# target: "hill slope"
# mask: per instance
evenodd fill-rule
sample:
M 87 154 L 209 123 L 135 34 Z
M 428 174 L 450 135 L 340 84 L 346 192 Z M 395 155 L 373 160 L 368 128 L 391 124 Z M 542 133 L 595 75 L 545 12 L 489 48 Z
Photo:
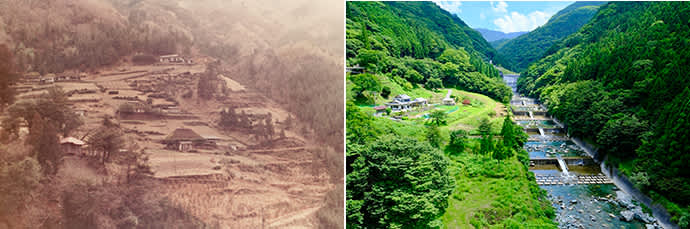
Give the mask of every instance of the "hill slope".
M 546 24 L 528 33 L 511 40 L 501 45 L 497 44 L 496 48 L 500 52 L 498 53 L 512 63 L 511 70 L 520 72 L 526 69 L 529 64 L 539 59 L 547 49 L 565 37 L 575 32 L 595 15 L 599 6 L 604 2 L 576 2 L 565 8 L 553 16 L 549 20 Z
M 503 64 L 502 60 L 488 42 L 482 38 L 481 34 L 469 27 L 459 18 L 442 9 L 432 2 L 348 2 L 346 11 L 348 29 L 356 23 L 367 21 L 368 28 L 374 35 L 378 34 L 382 37 L 371 44 L 371 49 L 384 50 L 392 56 L 397 57 L 411 56 L 417 58 L 429 57 L 434 58 L 440 55 L 445 48 L 462 48 L 486 61 L 492 60 L 496 63 Z M 348 40 L 347 47 L 347 57 L 350 58 L 357 50 L 365 45 Z M 348 38 L 355 37 L 352 31 L 348 30 Z
M 491 42 L 504 39 L 512 39 L 524 34 L 529 33 L 525 31 L 517 32 L 505 33 L 500 31 L 496 31 L 482 28 L 474 28 L 489 42 Z
M 690 189 L 690 172 L 686 169 L 690 154 L 690 146 L 686 143 L 690 136 L 690 123 L 688 119 L 688 102 L 690 98 L 690 83 L 686 77 L 690 69 L 690 28 L 687 23 L 690 18 L 690 4 L 682 2 L 615 2 L 602 6 L 596 16 L 578 32 L 569 36 L 547 53 L 545 57 L 531 65 L 518 81 L 519 92 L 538 97 L 547 104 L 552 113 L 566 124 L 571 135 L 584 138 L 599 146 L 599 152 L 607 155 L 610 163 L 618 166 L 638 187 L 667 208 L 680 225 L 687 225 L 689 219 Z
M 511 95 L 510 89 L 502 83 L 498 70 L 488 63 L 496 56 L 495 51 L 476 31 L 470 28 L 458 18 L 450 14 L 431 2 L 347 2 L 347 61 L 349 66 L 358 65 L 366 68 L 369 73 L 385 74 L 408 91 L 422 84 L 430 88 L 451 87 L 483 94 L 500 101 L 507 102 Z M 361 94 L 356 95 L 360 102 L 368 96 Z

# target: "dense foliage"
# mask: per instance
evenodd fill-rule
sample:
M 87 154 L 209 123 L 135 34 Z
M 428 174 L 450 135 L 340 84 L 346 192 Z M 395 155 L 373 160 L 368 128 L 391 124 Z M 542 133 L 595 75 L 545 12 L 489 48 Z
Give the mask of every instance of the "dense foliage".
M 665 205 L 672 214 L 674 220 L 689 219 L 688 206 L 690 202 L 690 174 L 687 165 L 690 149 L 687 143 L 690 129 L 687 121 L 690 84 L 686 76 L 690 69 L 690 28 L 688 24 L 690 17 L 690 4 L 683 2 L 615 2 L 602 6 L 596 16 L 578 32 L 569 36 L 548 52 L 544 58 L 531 65 L 518 81 L 519 92 L 539 98 L 545 102 L 554 115 L 567 125 L 567 130 L 571 135 L 583 138 L 599 145 L 601 152 L 607 153 L 611 163 L 626 162 L 633 165 L 625 172 L 636 177 L 632 180 L 649 181 L 638 184 L 640 188 Z
M 351 164 L 352 170 L 347 176 L 348 192 L 348 226 L 384 227 L 393 228 L 411 228 L 430 227 L 429 223 L 443 213 L 448 205 L 447 199 L 455 184 L 448 172 L 449 163 L 440 150 L 424 142 L 420 142 L 413 138 L 387 135 L 380 138 L 362 147 L 355 145 L 349 145 L 350 156 L 357 155 L 355 161 Z
M 526 69 L 529 64 L 541 58 L 546 50 L 569 35 L 578 31 L 578 29 L 584 25 L 596 14 L 597 10 L 604 2 L 576 2 L 563 9 L 550 18 L 548 22 L 542 26 L 526 34 L 502 43 L 495 43 L 499 54 L 507 59 L 512 64 L 507 66 L 512 70 L 517 71 L 522 71 Z
M 363 227 L 381 227 L 406 228 L 429 227 L 430 222 L 443 214 L 448 204 L 447 199 L 454 186 L 454 181 L 448 173 L 448 161 L 439 149 L 431 146 L 428 142 L 405 136 L 393 135 L 380 135 L 378 128 L 373 124 L 374 118 L 358 109 L 353 103 L 348 102 L 347 111 L 347 213 L 347 221 L 348 227 L 358 228 Z
M 494 99 L 505 102 L 511 97 L 511 90 L 501 82 L 498 70 L 488 63 L 491 60 L 496 63 L 502 62 L 493 49 L 477 32 L 468 27 L 459 19 L 430 2 L 347 2 L 347 13 L 346 54 L 348 65 L 358 65 L 365 68 L 369 73 L 385 75 L 408 90 L 422 83 L 428 88 L 455 87 L 464 90 L 485 94 Z M 361 85 L 352 79 L 362 93 L 368 85 Z M 358 100 L 371 102 L 371 98 L 363 100 L 362 94 L 357 94 Z
M 447 48 L 458 48 L 463 47 L 471 53 L 483 59 L 492 60 L 497 63 L 502 63 L 495 50 L 481 36 L 478 32 L 469 27 L 457 17 L 442 9 L 432 2 L 348 2 L 346 6 L 347 26 L 346 36 L 347 42 L 347 58 L 355 57 L 360 48 L 386 51 L 389 56 L 398 57 L 408 56 L 416 58 L 434 58 Z M 369 40 L 366 39 L 367 35 L 360 31 L 369 31 Z M 366 30 L 362 28 L 362 24 L 366 24 Z

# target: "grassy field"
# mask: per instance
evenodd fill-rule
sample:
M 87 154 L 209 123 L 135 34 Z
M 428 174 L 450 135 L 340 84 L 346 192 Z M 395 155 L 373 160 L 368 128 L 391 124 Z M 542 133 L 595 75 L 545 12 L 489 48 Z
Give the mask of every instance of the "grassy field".
M 440 218 L 446 228 L 483 228 L 488 226 L 499 228 L 509 227 L 522 228 L 528 225 L 543 228 L 555 227 L 554 223 L 546 217 L 536 217 L 544 214 L 541 205 L 546 203 L 540 202 L 533 198 L 533 192 L 530 187 L 530 182 L 526 175 L 526 168 L 514 157 L 501 161 L 495 160 L 482 155 L 466 154 L 457 156 L 449 156 L 452 162 L 452 173 L 456 180 L 456 188 L 449 199 L 449 205 L 444 215 Z
M 516 73 L 500 66 L 497 66 L 497 69 L 503 72 L 503 74 L 518 74 L 520 73 Z
M 452 88 L 447 88 L 439 89 L 434 91 L 419 87 L 408 90 L 405 89 L 385 76 L 377 75 L 378 79 L 382 86 L 386 86 L 391 88 L 391 94 L 387 100 L 379 95 L 376 96 L 376 104 L 357 104 L 365 113 L 374 114 L 373 106 L 381 105 L 390 100 L 395 96 L 401 94 L 406 94 L 413 98 L 421 97 L 426 99 L 432 104 L 438 104 L 445 96 L 448 89 L 452 89 L 452 95 L 456 96 L 460 102 L 457 105 L 449 106 L 440 105 L 433 108 L 436 110 L 441 110 L 447 113 L 447 125 L 440 128 L 445 141 L 448 141 L 448 135 L 452 130 L 462 129 L 470 132 L 470 134 L 477 134 L 476 130 L 484 117 L 489 118 L 494 132 L 500 131 L 505 113 L 505 106 L 501 103 L 481 94 L 464 91 Z M 390 131 L 397 131 L 397 129 L 424 129 L 423 124 L 427 121 L 423 116 L 433 111 L 411 111 L 406 114 L 410 120 L 401 121 L 398 126 L 393 120 L 379 121 L 381 125 L 396 126 Z M 353 84 L 348 80 L 346 85 L 347 91 L 347 100 L 354 100 L 352 90 Z M 469 105 L 463 105 L 461 101 L 468 98 L 472 103 Z M 408 131 L 402 130 L 403 134 L 410 133 L 415 133 L 420 131 Z

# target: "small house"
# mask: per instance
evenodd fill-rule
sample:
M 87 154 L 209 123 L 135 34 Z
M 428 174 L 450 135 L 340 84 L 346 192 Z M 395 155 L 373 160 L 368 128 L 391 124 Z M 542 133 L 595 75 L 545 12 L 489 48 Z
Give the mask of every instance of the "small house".
M 374 109 L 376 112 L 377 113 L 381 113 L 385 112 L 387 107 L 385 105 L 381 105 L 379 106 L 375 106 Z
M 181 57 L 177 54 L 171 54 L 169 55 L 163 55 L 159 57 L 159 61 L 163 63 L 165 62 L 170 63 L 185 63 L 186 61 Z
M 346 67 L 346 72 L 350 73 L 354 75 L 356 74 L 360 74 L 364 73 L 366 69 L 363 67 L 361 67 L 358 65 L 351 67 Z
M 181 152 L 185 152 L 192 151 L 194 147 L 199 146 L 205 144 L 205 139 L 198 134 L 192 130 L 187 128 L 178 128 L 173 131 L 170 135 L 163 140 L 163 143 L 166 144 L 166 148 L 176 150 Z
M 391 102 L 387 103 L 386 102 L 386 107 L 388 107 L 392 109 L 390 110 L 397 111 L 403 111 L 408 110 L 415 107 L 425 106 L 428 103 L 426 99 L 422 98 L 417 98 L 414 100 L 411 99 L 411 97 L 405 94 L 402 94 L 395 96 Z
M 40 83 L 43 84 L 51 84 L 55 82 L 55 74 L 51 74 L 53 73 L 49 74 L 48 74 L 40 78 Z
M 451 96 L 452 92 L 453 91 L 449 89 L 445 97 L 442 101 L 442 104 L 450 106 L 455 105 L 455 101 Z
M 82 149 L 85 144 L 83 141 L 73 137 L 67 137 L 60 140 L 60 146 L 62 151 L 66 154 L 72 154 L 72 155 L 76 154 L 80 154 L 82 153 Z
M 455 105 L 455 103 L 454 99 L 450 98 L 444 98 L 442 101 L 443 105 L 447 105 L 450 106 Z

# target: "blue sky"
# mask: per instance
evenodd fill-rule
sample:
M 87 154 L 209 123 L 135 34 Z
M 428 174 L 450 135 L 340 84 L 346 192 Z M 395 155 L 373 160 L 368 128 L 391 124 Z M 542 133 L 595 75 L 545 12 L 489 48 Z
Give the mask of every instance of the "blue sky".
M 574 2 L 554 2 L 556 1 L 542 2 L 510 1 L 481 1 L 483 2 L 473 1 L 464 2 L 456 1 L 437 1 L 433 1 L 442 8 L 459 17 L 472 28 L 484 28 L 498 31 L 507 32 L 530 31 L 546 23 L 551 16 Z

